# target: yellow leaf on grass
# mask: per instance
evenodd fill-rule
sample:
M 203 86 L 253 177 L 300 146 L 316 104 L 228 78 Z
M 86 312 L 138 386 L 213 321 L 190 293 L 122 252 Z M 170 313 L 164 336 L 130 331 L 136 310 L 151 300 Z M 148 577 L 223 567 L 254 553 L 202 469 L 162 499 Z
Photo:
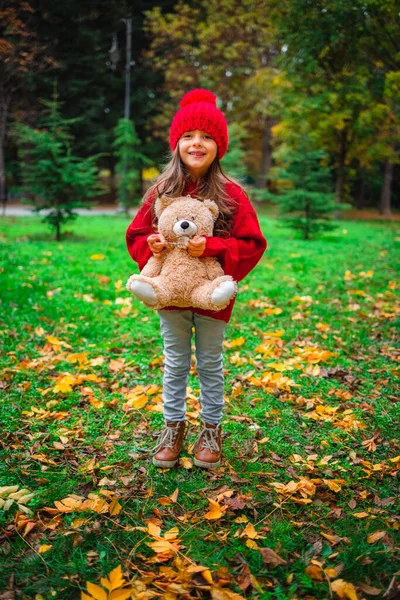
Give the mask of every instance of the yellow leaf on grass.
M 181 457 L 180 459 L 180 463 L 182 467 L 186 469 L 190 469 L 193 468 L 193 464 L 192 459 L 191 459 L 188 457 Z
M 104 254 L 94 254 L 90 256 L 91 260 L 95 260 L 99 261 L 100 260 L 104 260 L 105 256 Z
M 257 440 L 258 445 L 259 444 L 263 444 L 267 443 L 270 439 L 269 437 L 265 437 L 260 440 Z
M 160 387 L 158 385 L 154 384 L 152 384 L 145 392 L 148 396 L 156 394 L 160 391 Z
M 57 509 L 61 512 L 65 512 L 67 513 L 72 512 L 75 510 L 80 510 L 82 504 L 82 500 L 77 499 L 69 497 L 68 497 L 59 502 L 60 501 L 55 501 L 54 503 Z
M 159 538 L 161 534 L 161 530 L 159 526 L 154 524 L 153 522 L 149 521 L 147 524 L 147 528 L 150 535 L 151 536 L 157 538 Z
M 341 479 L 334 479 L 328 480 L 330 479 L 323 479 L 324 483 L 328 486 L 330 490 L 334 491 L 336 493 L 340 491 L 341 491 L 342 487 L 341 487 L 344 483 L 345 485 L 345 480 Z
M 277 315 L 282 313 L 282 309 L 277 307 L 278 308 L 266 308 L 264 309 L 264 313 L 268 315 L 272 315 L 276 314 Z
M 357 600 L 357 596 L 356 591 L 353 584 L 346 582 L 342 579 L 339 579 L 332 582 L 331 585 L 332 590 L 341 598 L 352 600 Z
M 113 500 L 110 505 L 110 515 L 113 516 L 117 515 L 121 512 L 122 508 L 117 498 Z
M 322 569 L 318 566 L 314 565 L 310 565 L 305 569 L 305 573 L 311 577 L 311 579 L 318 581 L 323 581 L 324 578 Z
M 249 523 L 248 523 L 240 536 L 240 537 L 244 537 L 245 536 L 251 539 L 255 539 L 258 537 L 259 537 L 257 532 L 254 527 L 253 524 Z
M 211 573 L 209 569 L 200 565 L 190 565 L 186 570 L 187 572 L 191 574 L 196 573 L 201 573 L 203 577 L 208 583 L 213 584 L 212 574 Z
M 248 519 L 246 515 L 241 515 L 241 516 L 235 519 L 234 520 L 235 523 L 245 523 L 249 520 Z
M 213 585 L 211 589 L 211 596 L 212 600 L 245 600 L 244 596 L 241 595 L 227 588 L 218 587 Z
M 115 569 L 110 572 L 107 579 L 101 578 L 101 584 L 105 587 L 110 591 L 112 591 L 123 586 L 125 582 L 124 578 L 122 576 L 122 572 L 121 565 L 118 565 Z
M 229 341 L 224 341 L 224 346 L 227 348 L 233 348 L 241 346 L 245 343 L 245 338 L 243 337 L 239 337 L 241 338 L 236 338 L 235 340 Z
M 133 588 L 127 588 L 125 589 L 119 589 L 112 591 L 110 595 L 108 596 L 108 600 L 126 600 L 132 597 Z
M 172 504 L 172 502 L 171 498 L 167 497 L 161 497 L 157 499 L 157 502 L 163 506 L 168 506 Z
M 252 549 L 257 550 L 258 548 L 258 546 L 256 542 L 252 539 L 247 539 L 246 542 L 246 546 Z
M 46 552 L 52 548 L 52 545 L 41 545 L 39 548 L 39 553 L 43 553 Z
M 57 378 L 57 384 L 53 388 L 53 393 L 67 393 L 72 392 L 73 386 L 79 384 L 79 379 L 76 377 L 67 375 Z
M 90 582 L 87 582 L 87 589 L 88 591 L 92 596 L 95 600 L 107 600 L 108 595 L 105 590 L 101 587 L 97 585 Z
M 329 567 L 325 569 L 324 568 L 324 572 L 326 576 L 330 578 L 337 577 L 338 573 L 339 574 L 335 568 Z
M 171 498 L 172 502 L 176 503 L 177 501 L 178 496 L 179 492 L 178 487 L 173 494 L 170 495 L 170 500 Z
M 46 336 L 46 338 L 47 342 L 53 345 L 61 345 L 61 341 L 57 338 L 54 336 Z
M 203 517 L 209 520 L 215 520 L 221 518 L 224 514 L 219 504 L 213 500 L 208 498 L 209 502 L 209 511 Z
M 179 532 L 178 527 L 173 527 L 164 534 L 164 538 L 167 540 L 176 540 L 179 534 Z
M 104 407 L 104 403 L 93 396 L 89 396 L 88 398 L 91 405 L 96 409 L 100 409 Z
M 148 543 L 146 544 L 150 547 L 158 554 L 168 553 L 172 552 L 176 552 L 176 549 L 173 544 L 166 540 L 156 540 L 158 541 Z
M 376 531 L 374 532 L 368 536 L 367 541 L 369 544 L 373 544 L 380 540 L 381 539 L 386 535 L 386 531 Z
M 370 515 L 366 512 L 362 511 L 363 512 L 353 513 L 353 517 L 354 516 L 360 519 L 368 517 Z

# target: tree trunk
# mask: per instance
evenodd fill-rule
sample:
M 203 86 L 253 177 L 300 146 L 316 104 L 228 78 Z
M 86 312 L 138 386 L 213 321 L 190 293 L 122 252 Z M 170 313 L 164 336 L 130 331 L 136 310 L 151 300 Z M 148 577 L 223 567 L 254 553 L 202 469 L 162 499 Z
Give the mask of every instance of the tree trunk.
M 1 196 L 0 200 L 3 206 L 2 213 L 4 217 L 5 214 L 8 198 L 6 176 L 5 172 L 4 153 L 4 145 L 6 133 L 6 128 L 8 112 L 8 104 L 6 98 L 1 98 L 0 101 L 0 182 Z
M 383 183 L 382 187 L 380 203 L 380 212 L 383 216 L 390 217 L 392 216 L 391 205 L 391 189 L 393 170 L 393 163 L 388 160 L 385 164 Z
M 271 166 L 272 162 L 272 150 L 271 146 L 272 134 L 272 127 L 275 123 L 276 119 L 271 117 L 267 117 L 265 124 L 264 132 L 262 140 L 261 153 L 261 159 L 260 163 L 259 172 L 256 179 L 256 189 L 265 189 L 267 181 L 267 176 Z
M 345 168 L 345 163 L 347 151 L 347 135 L 346 130 L 342 130 L 340 136 L 340 145 L 338 157 L 338 162 L 336 184 L 336 198 L 337 202 L 344 202 L 345 198 L 345 181 L 346 177 Z
M 361 181 L 360 189 L 356 202 L 356 208 L 360 210 L 361 210 L 365 207 L 366 195 L 366 183 L 365 172 L 362 168 L 359 172 Z

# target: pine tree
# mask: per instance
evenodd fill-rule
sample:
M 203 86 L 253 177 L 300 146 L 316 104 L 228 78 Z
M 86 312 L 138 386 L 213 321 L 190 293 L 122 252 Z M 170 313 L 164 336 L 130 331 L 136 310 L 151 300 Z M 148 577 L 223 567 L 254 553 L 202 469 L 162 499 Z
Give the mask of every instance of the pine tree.
M 118 200 L 127 214 L 130 206 L 137 204 L 141 193 L 141 171 L 143 167 L 152 165 L 152 161 L 142 154 L 139 150 L 141 143 L 136 133 L 134 123 L 130 120 L 124 119 L 120 119 L 114 131 L 115 137 L 113 144 L 117 158 L 116 171 L 118 178 Z
M 319 232 L 334 230 L 338 226 L 332 220 L 335 212 L 348 208 L 347 204 L 337 202 L 332 187 L 332 181 L 326 153 L 322 150 L 314 150 L 310 148 L 307 136 L 301 135 L 298 149 L 291 148 L 283 144 L 275 155 L 276 159 L 281 162 L 282 166 L 277 168 L 270 178 L 275 181 L 279 193 L 275 198 L 279 205 L 281 217 L 284 225 L 300 231 L 303 239 L 308 240 L 317 236 Z
M 61 240 L 61 227 L 67 222 L 75 218 L 78 214 L 73 209 L 90 206 L 86 199 L 95 196 L 105 191 L 103 186 L 98 182 L 98 169 L 96 165 L 96 159 L 101 155 L 95 155 L 84 159 L 73 155 L 72 146 L 74 139 L 69 130 L 71 123 L 77 119 L 66 119 L 62 117 L 56 92 L 51 101 L 41 100 L 46 109 L 37 129 L 23 124 L 15 124 L 14 131 L 19 144 L 19 157 L 21 161 L 21 170 L 23 174 L 23 186 L 31 204 L 33 199 L 35 213 L 48 210 L 42 222 L 47 222 L 55 231 L 57 241 Z
M 223 168 L 226 172 L 228 176 L 231 176 L 239 180 L 243 180 L 247 174 L 247 169 L 244 161 L 246 154 L 243 145 L 243 140 L 245 136 L 243 129 L 236 123 L 232 123 L 229 127 L 229 145 L 228 150 L 221 162 Z

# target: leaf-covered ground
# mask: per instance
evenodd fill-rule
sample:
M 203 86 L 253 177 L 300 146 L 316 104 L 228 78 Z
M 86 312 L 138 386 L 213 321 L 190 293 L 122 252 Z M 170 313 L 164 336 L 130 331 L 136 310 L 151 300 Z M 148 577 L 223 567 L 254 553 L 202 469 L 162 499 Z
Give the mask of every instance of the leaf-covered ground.
M 399 348 L 398 341 L 400 224 L 341 222 L 339 229 L 318 241 L 302 242 L 267 216 L 260 219 L 270 247 L 259 265 L 242 284 L 226 338 L 226 409 L 223 422 L 225 459 L 219 472 L 209 472 L 193 467 L 189 446 L 197 432 L 199 420 L 199 390 L 194 361 L 188 389 L 188 414 L 190 432 L 179 468 L 163 471 L 153 466 L 144 450 L 151 448 L 161 427 L 162 344 L 157 316 L 125 292 L 125 280 L 136 269 L 125 248 L 124 235 L 127 223 L 122 217 L 80 217 L 62 243 L 53 242 L 37 218 L 1 220 L 1 331 L 0 544 L 0 598 L 46 599 L 187 598 L 238 599 L 355 598 L 394 597 L 399 593 L 399 431 Z

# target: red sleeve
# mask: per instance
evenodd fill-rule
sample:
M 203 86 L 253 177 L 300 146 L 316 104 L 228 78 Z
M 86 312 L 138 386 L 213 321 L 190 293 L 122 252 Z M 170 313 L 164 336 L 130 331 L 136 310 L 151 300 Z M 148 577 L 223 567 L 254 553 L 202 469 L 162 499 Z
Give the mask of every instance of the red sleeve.
M 150 197 L 140 208 L 132 222 L 129 226 L 126 233 L 126 242 L 129 253 L 135 262 L 137 262 L 141 271 L 153 254 L 152 253 L 147 243 L 147 238 L 154 233 L 153 224 L 153 218 L 152 197 Z
M 234 216 L 234 222 L 231 237 L 227 238 L 211 237 L 206 237 L 206 248 L 201 256 L 208 257 L 212 256 L 218 258 L 226 275 L 230 275 L 237 281 L 241 280 L 254 268 L 261 258 L 267 246 L 267 242 L 261 232 L 258 220 L 256 213 L 244 191 L 240 189 L 240 191 L 237 197 L 239 204 L 238 209 Z

